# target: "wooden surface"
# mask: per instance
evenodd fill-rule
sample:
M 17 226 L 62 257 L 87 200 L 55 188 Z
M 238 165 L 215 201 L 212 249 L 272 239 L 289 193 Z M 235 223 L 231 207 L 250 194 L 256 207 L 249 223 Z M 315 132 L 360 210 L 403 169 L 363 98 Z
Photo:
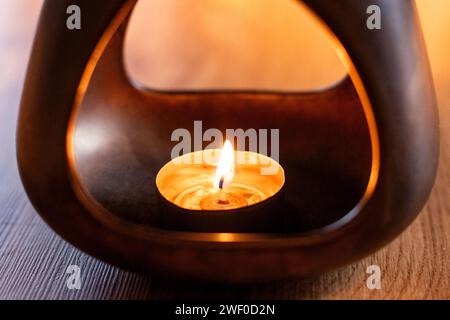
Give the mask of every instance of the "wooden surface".
M 355 264 L 318 276 L 296 281 L 246 287 L 217 287 L 168 283 L 147 276 L 124 271 L 101 262 L 77 250 L 57 236 L 40 218 L 32 208 L 21 186 L 16 167 L 14 139 L 17 113 L 22 84 L 36 19 L 41 1 L 17 0 L 5 0 L 0 7 L 0 163 L 0 298 L 7 299 L 23 298 L 30 299 L 80 298 L 84 299 L 177 298 L 266 298 L 295 299 L 316 298 L 320 299 L 413 298 L 450 298 L 450 89 L 450 47 L 445 37 L 450 34 L 450 24 L 444 12 L 450 12 L 450 3 L 445 0 L 435 0 L 432 7 L 425 5 L 425 0 L 418 1 L 438 93 L 441 121 L 441 152 L 439 172 L 433 192 L 426 206 L 416 221 L 396 240 L 375 254 Z M 369 290 L 366 286 L 366 267 L 374 263 L 382 268 L 382 290 Z M 82 290 L 69 290 L 66 286 L 66 267 L 72 264 L 81 266 Z M 282 88 L 286 78 L 273 83 L 273 87 Z

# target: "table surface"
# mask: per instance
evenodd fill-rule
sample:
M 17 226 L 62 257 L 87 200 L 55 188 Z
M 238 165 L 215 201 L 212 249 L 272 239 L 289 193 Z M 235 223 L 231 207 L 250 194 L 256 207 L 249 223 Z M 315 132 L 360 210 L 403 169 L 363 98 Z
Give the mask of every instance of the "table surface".
M 0 84 L 0 299 L 103 299 L 226 298 L 277 299 L 358 299 L 450 298 L 450 191 L 450 102 L 449 47 L 439 41 L 444 34 L 442 30 L 450 31 L 449 23 L 439 7 L 425 8 L 422 0 L 418 2 L 421 15 L 425 15 L 424 28 L 433 68 L 439 103 L 441 123 L 441 149 L 439 171 L 433 191 L 425 207 L 417 219 L 401 236 L 381 250 L 359 262 L 315 277 L 264 285 L 237 287 L 208 286 L 204 285 L 187 286 L 167 283 L 144 275 L 126 271 L 97 260 L 78 250 L 63 240 L 46 225 L 32 207 L 23 189 L 18 175 L 15 157 L 15 129 L 22 84 L 40 3 L 23 0 L 8 0 L 1 3 L 7 8 L 0 8 L 0 59 L 1 63 Z M 374 264 L 379 265 L 382 271 L 382 290 L 369 290 L 366 285 L 366 267 Z M 81 290 L 69 290 L 66 285 L 67 277 L 66 268 L 73 264 L 81 266 Z M 437 0 L 436 4 L 449 7 L 448 2 Z

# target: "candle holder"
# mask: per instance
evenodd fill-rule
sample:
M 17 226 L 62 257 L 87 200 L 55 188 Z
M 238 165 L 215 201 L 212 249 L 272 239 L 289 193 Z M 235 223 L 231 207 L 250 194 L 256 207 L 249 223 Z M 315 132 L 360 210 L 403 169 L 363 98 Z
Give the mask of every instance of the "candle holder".
M 156 183 L 160 201 L 159 214 L 159 226 L 163 228 L 188 231 L 215 232 L 282 232 L 285 219 L 283 212 L 284 198 L 283 186 L 285 181 L 284 172 L 280 165 L 270 158 L 253 152 L 243 151 L 234 152 L 230 143 L 227 155 L 226 150 L 210 149 L 187 154 L 176 158 L 166 164 L 157 174 Z M 237 172 L 234 178 L 234 172 L 228 177 L 231 187 L 224 187 L 224 179 L 220 179 L 223 173 L 232 168 Z M 270 175 L 262 175 L 261 170 L 269 167 L 275 168 L 274 173 Z M 205 159 L 213 159 L 221 153 L 222 168 L 219 161 L 209 161 Z M 241 160 L 236 166 L 234 158 Z M 200 163 L 195 163 L 195 158 L 201 159 Z M 227 158 L 231 161 L 227 164 Z M 215 181 L 218 185 L 214 186 Z
M 434 92 L 425 49 L 413 1 L 349 0 L 345 1 L 307 0 L 303 1 L 336 39 L 336 45 L 349 71 L 349 77 L 325 91 L 299 93 L 253 92 L 165 92 L 140 89 L 131 84 L 124 70 L 122 56 L 123 41 L 129 16 L 136 0 L 47 0 L 44 4 L 27 73 L 18 123 L 17 154 L 20 173 L 26 192 L 37 211 L 52 228 L 66 240 L 90 254 L 113 264 L 158 275 L 237 283 L 286 279 L 325 271 L 366 256 L 392 240 L 410 224 L 426 202 L 435 177 L 438 155 L 438 123 Z M 194 230 L 179 225 L 180 211 L 161 225 L 161 204 L 155 181 L 158 172 L 170 159 L 170 133 L 177 128 L 186 128 L 192 132 L 192 123 L 200 119 L 205 128 L 217 128 L 224 132 L 229 128 L 278 128 L 280 132 L 280 163 L 284 168 L 285 182 L 274 209 L 256 205 L 248 215 L 236 216 L 224 229 L 212 227 L 198 217 Z M 83 12 L 83 29 L 75 31 L 66 29 L 66 7 L 78 4 Z M 382 30 L 368 30 L 365 25 L 367 6 L 379 5 L 384 13 Z M 273 225 L 264 222 L 264 229 L 247 229 L 253 219 L 264 216 L 264 211 L 280 213 Z

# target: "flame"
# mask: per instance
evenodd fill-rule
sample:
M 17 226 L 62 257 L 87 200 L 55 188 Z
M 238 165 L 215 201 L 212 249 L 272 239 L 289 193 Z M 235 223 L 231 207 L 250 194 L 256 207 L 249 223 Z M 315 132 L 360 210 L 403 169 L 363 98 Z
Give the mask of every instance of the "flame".
M 231 183 L 234 175 L 234 151 L 232 146 L 229 140 L 226 140 L 222 149 L 219 160 L 217 166 L 215 178 L 214 183 L 214 188 L 218 189 L 222 189 Z

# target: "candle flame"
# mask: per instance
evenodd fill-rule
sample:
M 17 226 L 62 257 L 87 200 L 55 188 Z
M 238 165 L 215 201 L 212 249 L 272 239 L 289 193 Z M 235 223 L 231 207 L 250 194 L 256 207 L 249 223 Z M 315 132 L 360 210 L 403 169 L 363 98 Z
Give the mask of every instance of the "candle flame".
M 228 185 L 229 185 L 234 175 L 234 153 L 233 148 L 230 141 L 226 140 L 222 149 L 218 163 L 214 183 L 214 188 L 219 189 L 224 189 Z

